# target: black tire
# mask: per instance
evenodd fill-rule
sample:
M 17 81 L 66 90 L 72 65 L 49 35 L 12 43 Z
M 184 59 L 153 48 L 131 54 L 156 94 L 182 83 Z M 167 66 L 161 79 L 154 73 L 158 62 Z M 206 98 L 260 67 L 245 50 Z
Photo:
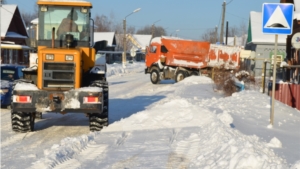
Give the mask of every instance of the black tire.
M 91 132 L 97 131 L 101 131 L 102 130 L 104 126 L 108 126 L 108 116 L 107 116 L 103 114 L 94 113 L 89 115 L 90 129 Z
M 183 80 L 183 79 L 187 77 L 187 72 L 182 70 L 181 70 L 177 71 L 175 78 L 175 81 L 178 82 Z
M 192 71 L 190 74 L 190 76 L 199 76 L 199 73 L 196 71 Z
M 34 115 L 31 113 L 19 112 L 21 111 L 15 112 L 11 111 L 11 116 L 12 130 L 16 132 L 19 132 L 24 133 L 34 131 Z
M 160 81 L 160 77 L 158 69 L 154 68 L 151 70 L 150 77 L 150 79 L 153 84 L 158 84 Z
M 98 131 L 102 130 L 104 126 L 108 126 L 109 124 L 109 90 L 108 83 L 104 81 L 95 81 L 89 86 L 98 87 L 102 87 L 103 91 L 103 110 L 101 114 L 97 113 L 93 113 L 89 114 L 90 131 L 95 132 L 93 131 Z

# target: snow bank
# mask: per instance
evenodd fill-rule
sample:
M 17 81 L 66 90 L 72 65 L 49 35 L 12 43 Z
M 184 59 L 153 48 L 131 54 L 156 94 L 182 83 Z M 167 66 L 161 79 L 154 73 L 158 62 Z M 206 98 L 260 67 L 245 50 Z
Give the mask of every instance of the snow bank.
M 264 168 L 288 168 L 286 161 L 275 153 L 270 147 L 282 147 L 283 145 L 280 140 L 274 137 L 269 143 L 264 141 L 254 134 L 246 135 L 236 128 L 238 124 L 233 116 L 236 113 L 248 113 L 246 107 L 244 109 L 236 108 L 239 101 L 245 101 L 244 97 L 253 100 L 253 92 L 247 92 L 235 94 L 231 97 L 225 98 L 220 97 L 206 98 L 202 99 L 203 89 L 207 90 L 207 93 L 212 92 L 211 81 L 205 77 L 190 77 L 179 83 L 173 85 L 169 90 L 172 91 L 167 97 L 144 111 L 138 112 L 125 119 L 115 122 L 102 130 L 101 132 L 96 132 L 83 136 L 75 138 L 67 138 L 61 141 L 60 145 L 54 145 L 51 149 L 45 150 L 45 157 L 34 164 L 33 168 L 47 168 L 51 168 L 71 158 L 68 164 L 72 164 L 75 160 L 71 161 L 89 146 L 100 143 L 108 149 L 101 151 L 101 160 L 98 157 L 96 165 L 100 167 L 100 162 L 106 161 L 103 168 L 134 168 L 145 167 L 154 168 L 165 166 L 172 168 Z M 131 159 L 128 163 L 121 163 L 120 161 L 126 160 Z M 296 169 L 300 163 L 298 162 L 292 166 Z M 184 95 L 182 91 L 190 91 Z M 258 116 L 255 112 L 253 116 Z M 147 159 L 145 162 L 143 158 Z
M 107 64 L 107 69 L 106 76 L 109 77 L 115 75 L 119 75 L 131 73 L 138 73 L 143 72 L 145 67 L 145 63 L 143 62 L 134 62 L 131 64 L 127 63 L 126 66 L 126 68 L 124 69 L 121 64 Z

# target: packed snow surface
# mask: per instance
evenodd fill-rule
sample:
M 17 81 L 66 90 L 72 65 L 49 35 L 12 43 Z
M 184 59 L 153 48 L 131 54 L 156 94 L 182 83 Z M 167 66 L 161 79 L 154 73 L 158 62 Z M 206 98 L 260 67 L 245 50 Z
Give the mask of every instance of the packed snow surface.
M 22 134 L 14 133 L 12 137 L 8 137 L 4 134 L 1 139 L 2 163 L 0 168 L 28 168 L 32 169 L 49 168 L 149 168 L 226 168 L 233 169 L 248 168 L 246 169 L 269 168 L 279 169 L 290 168 L 295 169 L 300 167 L 300 111 L 276 101 L 275 106 L 275 123 L 269 129 L 270 103 L 270 97 L 257 91 L 249 90 L 236 93 L 229 97 L 224 97 L 222 92 L 216 91 L 211 78 L 200 76 L 191 76 L 178 83 L 170 81 L 161 81 L 162 84 L 154 85 L 150 82 L 149 74 L 144 74 L 144 63 L 135 63 L 123 69 L 121 65 L 109 65 L 108 70 L 110 93 L 110 125 L 99 132 L 88 133 L 77 136 L 63 138 L 59 141 L 47 146 L 38 142 L 38 136 L 43 130 L 34 133 Z M 24 143 L 24 149 L 18 149 L 10 142 L 15 142 L 19 145 Z M 1 132 L 9 133 L 10 129 L 2 124 Z M 36 141 L 28 143 L 27 139 L 36 136 Z M 123 116 L 130 110 L 134 111 L 126 117 Z M 54 126 L 53 130 L 57 130 L 59 126 Z M 59 134 L 53 134 L 53 140 Z M 12 155 L 16 150 L 20 153 Z M 34 147 L 39 144 L 35 149 L 25 147 Z M 80 129 L 89 126 L 79 126 Z M 40 155 L 37 150 L 43 150 Z M 5 116 L 6 111 L 1 114 Z M 26 154 L 27 150 L 31 154 Z

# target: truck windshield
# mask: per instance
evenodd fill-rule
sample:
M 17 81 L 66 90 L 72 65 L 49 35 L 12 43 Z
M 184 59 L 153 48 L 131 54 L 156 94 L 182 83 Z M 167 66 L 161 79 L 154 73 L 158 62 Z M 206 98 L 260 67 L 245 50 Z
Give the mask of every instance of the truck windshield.
M 75 40 L 80 41 L 89 41 L 90 31 L 89 9 L 84 8 L 80 7 L 68 7 L 48 6 L 41 6 L 39 12 L 39 40 L 52 40 L 52 29 L 55 28 L 55 40 L 64 40 L 65 34 L 72 34 Z

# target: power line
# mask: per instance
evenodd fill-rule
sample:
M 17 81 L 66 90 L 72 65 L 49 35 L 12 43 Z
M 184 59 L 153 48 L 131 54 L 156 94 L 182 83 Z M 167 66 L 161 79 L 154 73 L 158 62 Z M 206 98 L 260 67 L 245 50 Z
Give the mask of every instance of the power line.
M 226 3 L 226 5 L 228 5 L 234 0 L 229 1 L 231 2 Z

